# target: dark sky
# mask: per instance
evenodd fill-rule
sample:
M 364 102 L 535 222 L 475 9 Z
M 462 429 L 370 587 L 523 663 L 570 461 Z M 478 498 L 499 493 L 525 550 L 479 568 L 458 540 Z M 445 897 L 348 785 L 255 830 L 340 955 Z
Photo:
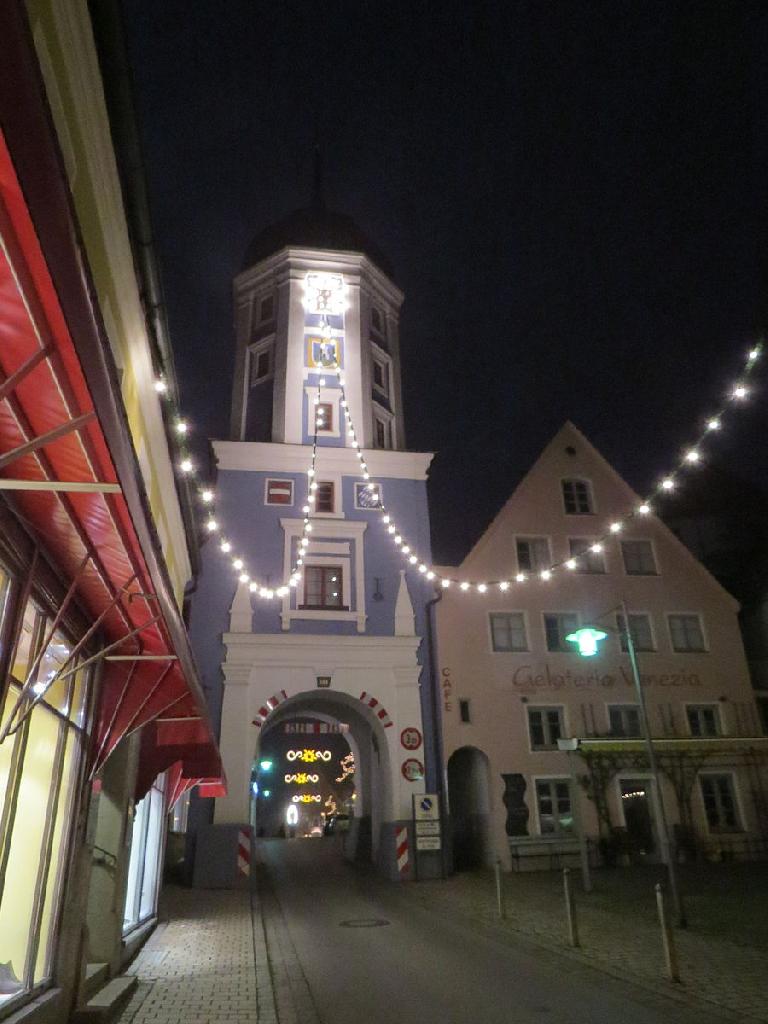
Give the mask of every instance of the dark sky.
M 664 470 L 732 380 L 747 345 L 766 329 L 766 188 L 768 174 L 768 7 L 765 3 L 585 2 L 388 2 L 200 0 L 124 0 L 156 236 L 184 405 L 203 434 L 227 436 L 233 349 L 231 281 L 252 235 L 309 199 L 314 145 L 324 152 L 328 205 L 352 215 L 390 258 L 406 299 L 400 324 L 408 447 L 436 451 L 430 486 L 435 556 L 444 561 L 464 553 L 565 418 L 572 418 L 633 486 L 642 488 Z M 719 456 L 759 482 L 768 478 L 766 392 L 719 439 Z

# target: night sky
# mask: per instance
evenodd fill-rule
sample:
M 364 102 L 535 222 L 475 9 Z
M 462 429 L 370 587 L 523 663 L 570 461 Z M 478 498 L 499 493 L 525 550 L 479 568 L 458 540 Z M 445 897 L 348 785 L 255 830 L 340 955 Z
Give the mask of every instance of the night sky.
M 401 340 L 408 448 L 436 451 L 430 486 L 435 557 L 446 561 L 463 555 L 564 420 L 571 418 L 635 488 L 641 489 L 663 472 L 733 379 L 747 346 L 766 330 L 766 185 L 768 177 L 768 7 L 765 3 L 579 2 L 436 3 L 204 0 L 123 0 L 155 229 L 182 398 L 199 435 L 227 436 L 233 356 L 231 285 L 251 236 L 310 199 L 314 145 L 324 152 L 327 205 L 351 215 L 389 257 L 404 293 Z M 718 457 L 759 483 L 768 479 L 766 388 L 718 440 Z

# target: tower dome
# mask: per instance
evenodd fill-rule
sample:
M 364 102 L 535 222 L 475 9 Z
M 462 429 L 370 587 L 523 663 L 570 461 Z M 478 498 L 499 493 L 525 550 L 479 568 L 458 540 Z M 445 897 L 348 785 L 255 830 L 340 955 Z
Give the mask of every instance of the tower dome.
M 285 247 L 307 248 L 334 251 L 364 252 L 389 278 L 393 276 L 391 264 L 350 216 L 328 209 L 322 202 L 316 201 L 309 206 L 297 210 L 259 232 L 251 241 L 246 251 L 241 270 L 250 268 Z

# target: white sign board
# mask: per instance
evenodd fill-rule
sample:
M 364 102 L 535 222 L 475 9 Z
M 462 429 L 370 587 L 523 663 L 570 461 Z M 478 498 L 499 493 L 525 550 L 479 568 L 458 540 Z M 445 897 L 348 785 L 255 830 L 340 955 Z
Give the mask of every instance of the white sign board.
M 417 851 L 439 851 L 441 848 L 441 839 L 439 835 L 437 836 L 416 836 L 416 847 Z
M 439 821 L 440 817 L 439 808 L 439 801 L 436 794 L 422 794 L 413 796 L 413 813 L 415 821 Z
M 439 836 L 441 832 L 440 821 L 417 821 L 415 824 L 416 836 Z

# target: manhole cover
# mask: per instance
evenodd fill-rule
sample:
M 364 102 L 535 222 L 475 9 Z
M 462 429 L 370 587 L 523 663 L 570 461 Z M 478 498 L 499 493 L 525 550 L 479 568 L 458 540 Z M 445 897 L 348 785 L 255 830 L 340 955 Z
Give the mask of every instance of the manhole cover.
M 355 928 L 372 928 L 386 926 L 391 923 L 385 919 L 365 918 L 363 919 L 352 919 L 340 922 L 340 927 Z

